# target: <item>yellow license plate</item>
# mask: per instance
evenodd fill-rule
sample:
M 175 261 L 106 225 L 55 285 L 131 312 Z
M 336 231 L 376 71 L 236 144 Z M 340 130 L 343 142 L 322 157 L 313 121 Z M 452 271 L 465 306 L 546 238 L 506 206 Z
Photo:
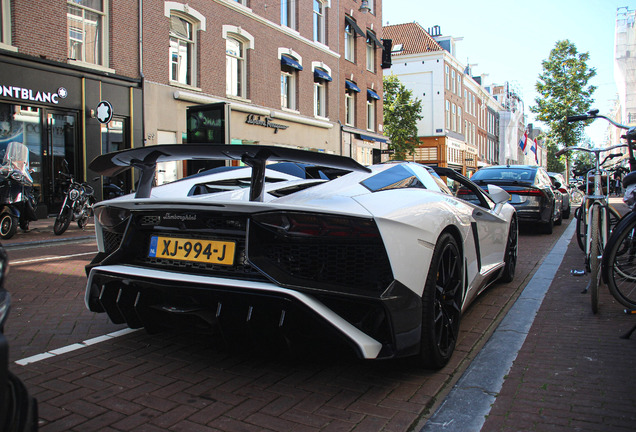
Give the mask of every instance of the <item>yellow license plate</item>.
M 234 260 L 235 250 L 235 242 L 170 237 L 156 236 L 152 236 L 150 244 L 149 256 L 152 257 L 185 261 L 201 262 L 224 265 L 232 265 Z

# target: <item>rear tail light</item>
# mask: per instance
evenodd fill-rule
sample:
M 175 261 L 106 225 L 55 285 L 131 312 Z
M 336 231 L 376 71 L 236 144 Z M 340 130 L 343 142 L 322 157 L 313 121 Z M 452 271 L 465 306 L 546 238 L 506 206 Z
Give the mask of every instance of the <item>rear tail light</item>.
M 294 237 L 366 238 L 379 238 L 379 233 L 375 224 L 372 220 L 353 219 L 345 217 L 300 213 L 267 213 L 253 216 L 253 221 L 286 235 Z
M 566 189 L 562 187 L 562 188 L 557 189 L 561 192 L 561 193 L 566 194 L 568 193 L 567 189 Z
M 528 196 L 543 197 L 546 195 L 545 194 L 542 190 L 538 189 L 530 188 L 525 188 L 527 189 L 508 190 L 509 194 L 514 194 L 522 196 Z

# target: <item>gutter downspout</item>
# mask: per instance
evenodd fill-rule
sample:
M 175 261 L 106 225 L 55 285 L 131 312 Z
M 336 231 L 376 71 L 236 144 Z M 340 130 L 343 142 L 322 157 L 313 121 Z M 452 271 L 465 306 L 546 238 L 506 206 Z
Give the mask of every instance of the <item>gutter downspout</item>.
M 138 30 L 139 50 L 139 73 L 141 80 L 141 109 L 142 113 L 141 118 L 142 140 L 142 144 L 144 147 L 146 143 L 145 122 L 145 79 L 143 71 L 143 0 L 138 0 L 138 20 L 139 26 Z M 131 142 L 131 146 L 134 147 L 134 143 Z

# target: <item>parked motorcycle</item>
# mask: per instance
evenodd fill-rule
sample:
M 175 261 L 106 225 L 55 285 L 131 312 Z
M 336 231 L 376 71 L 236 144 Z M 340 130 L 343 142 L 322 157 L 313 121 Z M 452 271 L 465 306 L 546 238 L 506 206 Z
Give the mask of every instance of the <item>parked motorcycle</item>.
M 84 229 L 88 222 L 88 220 L 93 214 L 93 206 L 96 201 L 94 195 L 94 188 L 85 182 L 77 182 L 71 174 L 61 171 L 58 173 L 69 181 L 69 185 L 65 195 L 63 203 L 54 223 L 53 230 L 56 235 L 61 235 L 66 231 L 72 221 L 77 221 L 79 229 Z M 68 164 L 64 160 L 64 167 L 68 172 Z
M 26 232 L 29 227 L 29 222 L 37 220 L 35 210 L 37 203 L 36 193 L 30 173 L 29 158 L 29 150 L 24 144 L 16 142 L 9 142 L 3 150 L 0 146 L 0 152 L 4 150 L 0 172 L 0 238 L 9 239 L 14 236 L 17 231 L 18 226 Z

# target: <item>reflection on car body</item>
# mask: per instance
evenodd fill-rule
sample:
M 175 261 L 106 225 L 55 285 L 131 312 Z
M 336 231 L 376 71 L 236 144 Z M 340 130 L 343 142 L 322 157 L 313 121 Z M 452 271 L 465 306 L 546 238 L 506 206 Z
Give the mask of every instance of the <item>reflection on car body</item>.
M 462 310 L 484 289 L 496 280 L 512 281 L 517 257 L 517 216 L 506 192 L 494 185 L 486 192 L 453 170 L 433 169 L 415 163 L 399 162 L 364 167 L 349 158 L 280 147 L 225 145 L 177 145 L 148 147 L 101 156 L 91 163 L 91 169 L 106 175 L 113 175 L 134 164 L 144 167 L 136 194 L 98 203 L 95 208 L 98 254 L 87 268 L 86 304 L 91 311 L 107 313 L 113 322 L 154 331 L 176 326 L 222 332 L 231 338 L 256 340 L 283 348 L 300 340 L 342 341 L 363 359 L 375 359 L 418 356 L 425 367 L 440 368 L 448 361 L 455 347 Z M 190 158 L 240 160 L 251 166 L 211 170 L 151 189 L 153 163 Z M 462 188 L 471 192 L 470 200 L 454 194 Z

